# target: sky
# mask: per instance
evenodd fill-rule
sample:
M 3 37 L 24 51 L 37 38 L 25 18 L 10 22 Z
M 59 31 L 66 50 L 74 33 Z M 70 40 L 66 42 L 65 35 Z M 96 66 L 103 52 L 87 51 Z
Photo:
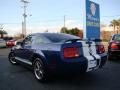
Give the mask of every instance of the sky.
M 75 28 L 73 27 L 83 28 L 84 8 L 84 4 L 85 0 L 26 0 L 30 2 L 29 4 L 28 2 L 27 12 L 28 16 L 27 19 L 27 33 L 38 32 L 43 32 L 46 30 L 50 31 L 51 32 L 59 32 L 60 28 L 63 26 L 64 22 L 64 14 L 66 17 L 66 26 L 69 28 Z M 21 0 L 1 0 L 0 5 L 0 26 L 2 23 L 4 28 L 8 33 L 8 34 L 12 35 L 16 34 L 21 33 L 21 23 L 23 20 L 23 15 L 22 17 L 23 11 L 23 6 L 22 2 L 19 1 Z M 120 17 L 120 0 L 90 0 L 97 3 L 100 5 L 100 12 L 101 24 L 109 25 L 110 21 L 114 19 L 119 19 Z

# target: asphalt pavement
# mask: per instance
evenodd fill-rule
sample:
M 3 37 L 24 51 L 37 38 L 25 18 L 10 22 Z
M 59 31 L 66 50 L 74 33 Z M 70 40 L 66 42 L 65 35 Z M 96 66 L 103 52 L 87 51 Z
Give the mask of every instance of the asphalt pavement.
M 0 90 L 120 90 L 120 60 L 114 61 L 108 61 L 104 68 L 84 74 L 75 76 L 69 76 L 69 74 L 65 76 L 59 76 L 53 77 L 46 83 L 41 83 L 36 80 L 31 69 L 30 71 L 29 69 L 24 67 L 20 65 L 14 66 L 9 63 L 8 58 L 8 54 L 10 50 L 11 49 L 7 49 L 3 48 L 5 49 L 0 49 Z

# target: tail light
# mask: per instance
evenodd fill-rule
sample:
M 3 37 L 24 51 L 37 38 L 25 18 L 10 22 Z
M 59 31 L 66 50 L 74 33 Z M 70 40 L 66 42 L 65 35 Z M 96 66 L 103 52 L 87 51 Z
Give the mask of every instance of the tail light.
M 100 54 L 105 53 L 105 50 L 104 45 L 98 45 L 97 48 L 97 53 Z
M 79 55 L 79 51 L 78 48 L 72 47 L 70 48 L 64 48 L 64 58 L 74 58 L 79 57 L 80 53 Z
M 118 48 L 117 43 L 113 42 L 112 42 L 110 47 L 112 48 L 110 49 L 118 49 L 119 47 Z

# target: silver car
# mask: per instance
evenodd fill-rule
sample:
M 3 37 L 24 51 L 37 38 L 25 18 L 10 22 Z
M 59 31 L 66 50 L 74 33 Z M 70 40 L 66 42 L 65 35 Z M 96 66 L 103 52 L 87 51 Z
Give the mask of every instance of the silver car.
M 4 39 L 0 39 L 0 47 L 6 47 L 6 41 Z

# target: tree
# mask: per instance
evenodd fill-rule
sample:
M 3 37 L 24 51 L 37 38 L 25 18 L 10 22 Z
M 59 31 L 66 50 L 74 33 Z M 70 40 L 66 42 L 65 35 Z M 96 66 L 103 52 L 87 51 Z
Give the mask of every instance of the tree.
M 61 28 L 61 33 L 72 34 L 70 35 L 80 36 L 82 38 L 83 37 L 83 33 L 82 30 L 81 30 L 77 28 L 67 29 L 66 27 L 62 27 L 64 28 Z
M 83 38 L 83 30 L 80 30 L 78 34 L 79 37 Z
M 4 36 L 4 34 L 7 34 L 7 32 L 3 30 L 0 30 L 0 34 L 2 39 Z
M 114 34 L 115 34 L 116 25 L 117 27 L 119 24 L 118 20 L 114 20 L 116 19 L 112 20 L 110 23 L 110 26 L 113 26 Z
M 118 19 L 118 33 L 120 33 L 120 19 Z
M 66 27 L 62 27 L 60 32 L 63 33 L 68 33 L 68 29 Z
M 100 32 L 101 34 L 101 39 L 104 41 L 108 41 L 109 40 L 111 35 L 111 31 L 104 31 L 104 30 Z
M 76 36 L 78 36 L 78 34 L 80 30 L 77 28 L 72 28 L 71 30 L 70 28 L 70 33 L 68 33 Z

